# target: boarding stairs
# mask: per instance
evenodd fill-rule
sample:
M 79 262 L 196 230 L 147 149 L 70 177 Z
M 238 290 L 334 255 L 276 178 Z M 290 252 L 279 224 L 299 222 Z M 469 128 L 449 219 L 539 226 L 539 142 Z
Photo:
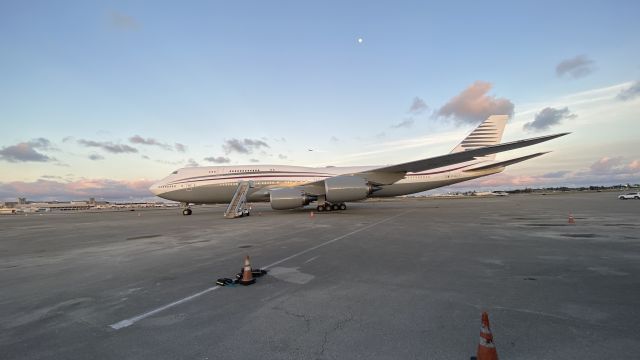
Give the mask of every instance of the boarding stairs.
M 249 189 L 253 187 L 253 183 L 250 181 L 240 181 L 233 197 L 226 210 L 224 214 L 224 218 L 235 218 L 240 217 L 244 215 L 249 215 L 248 209 L 246 209 L 246 200 Z

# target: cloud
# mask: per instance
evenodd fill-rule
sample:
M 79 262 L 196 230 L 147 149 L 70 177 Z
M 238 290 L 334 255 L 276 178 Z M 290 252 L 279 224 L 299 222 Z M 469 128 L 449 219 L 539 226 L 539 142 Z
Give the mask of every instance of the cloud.
M 167 143 L 162 142 L 154 138 L 144 138 L 139 135 L 135 135 L 131 137 L 130 136 L 129 141 L 134 144 L 139 144 L 143 145 L 156 146 L 161 148 L 165 150 L 171 151 L 175 150 L 182 153 L 186 152 L 187 146 L 183 144 L 175 142 L 173 146 Z
M 126 31 L 131 31 L 138 30 L 140 26 L 136 19 L 128 15 L 118 12 L 112 11 L 109 15 L 110 24 L 114 27 Z
M 278 154 L 278 158 L 282 160 L 284 160 L 288 158 L 287 156 L 282 154 Z
M 617 95 L 617 99 L 624 101 L 631 100 L 639 96 L 640 96 L 640 81 L 636 81 L 629 87 L 623 90 Z
M 571 113 L 567 107 L 559 109 L 552 108 L 550 107 L 546 107 L 535 115 L 534 121 L 530 122 L 524 124 L 523 129 L 527 131 L 537 131 L 548 130 L 552 126 L 559 124 L 562 120 L 567 119 L 572 119 L 577 117 L 577 115 Z
M 150 160 L 150 157 L 146 155 L 142 155 L 141 158 L 148 160 Z
M 43 175 L 39 177 L 42 179 L 48 179 L 63 180 L 64 178 L 60 176 L 50 175 Z
M 573 171 L 564 170 L 547 173 L 543 175 L 518 175 L 506 173 L 502 173 L 489 176 L 485 178 L 478 179 L 451 186 L 451 188 L 464 188 L 468 189 L 491 188 L 501 188 L 505 189 L 512 188 L 535 187 L 551 187 L 568 186 L 572 187 L 583 186 L 613 185 L 618 184 L 637 183 L 640 175 L 640 159 L 630 160 L 620 156 L 615 157 L 603 157 L 597 160 L 587 167 L 579 170 Z
M 567 59 L 560 62 L 556 67 L 556 73 L 558 77 L 562 77 L 566 75 L 570 77 L 575 79 L 583 77 L 588 75 L 592 73 L 595 69 L 594 65 L 594 61 L 587 58 L 586 55 L 579 55 L 573 58 Z
M 95 160 L 93 161 L 99 160 L 103 160 L 105 159 L 104 156 L 103 156 L 99 154 L 92 154 L 87 157 L 91 160 Z
M 563 171 L 559 171 L 547 173 L 541 176 L 543 178 L 551 178 L 555 179 L 558 178 L 562 178 L 571 173 L 571 171 L 565 170 L 561 170 Z
M 269 145 L 263 141 L 261 140 L 244 139 L 244 145 L 253 148 L 257 148 L 264 147 L 269 148 Z
M 152 146 L 156 146 L 162 148 L 166 150 L 173 150 L 172 146 L 166 143 L 163 143 L 153 138 L 146 138 L 146 139 L 138 135 L 134 135 L 134 136 L 129 138 L 129 141 L 134 144 L 148 145 Z
M 54 149 L 48 139 L 42 138 L 37 138 L 26 142 L 19 143 L 15 145 L 4 147 L 0 150 L 0 160 L 16 163 L 17 162 L 44 162 L 55 161 L 56 159 L 48 156 L 36 150 L 45 151 Z
M 415 97 L 408 111 L 410 113 L 415 115 L 420 114 L 427 110 L 428 108 L 427 104 L 424 101 L 424 100 L 418 97 Z
M 249 160 L 251 163 L 259 163 L 260 161 L 260 160 L 253 158 Z
M 32 147 L 37 148 L 43 150 L 55 150 L 51 143 L 48 139 L 44 138 L 40 138 L 32 139 L 32 140 L 28 142 Z
M 335 136 L 331 136 L 330 141 L 333 142 L 339 142 L 339 138 L 338 138 Z
M 134 198 L 153 197 L 148 189 L 150 185 L 157 181 L 144 179 L 134 180 L 90 179 L 84 179 L 72 181 L 59 181 L 40 179 L 33 182 L 24 182 L 18 181 L 14 182 L 0 183 L 0 199 L 14 199 L 17 197 L 26 197 L 33 200 L 59 200 L 88 199 L 89 197 L 102 198 L 109 200 L 124 200 Z
M 186 167 L 196 167 L 200 166 L 194 159 L 190 158 L 189 158 L 185 164 Z
M 66 143 L 74 140 L 76 139 L 72 136 L 67 136 L 62 139 L 63 144 L 64 143 Z
M 219 157 L 208 157 L 204 158 L 204 161 L 215 163 L 220 163 L 218 164 L 225 163 L 229 163 L 230 161 L 231 160 L 227 157 L 217 156 Z
M 100 142 L 89 140 L 84 139 L 76 140 L 78 144 L 88 147 L 95 147 L 100 148 L 108 152 L 117 154 L 122 153 L 137 153 L 138 151 L 137 149 L 130 146 L 129 145 L 115 144 L 111 142 Z
M 566 179 L 575 183 L 592 185 L 615 184 L 633 182 L 637 182 L 638 176 L 640 176 L 640 162 L 636 159 L 630 162 L 622 156 L 617 156 L 613 157 L 605 156 L 595 161 L 586 169 L 572 173 L 572 175 Z
M 265 142 L 261 140 L 253 139 L 249 139 L 245 138 L 244 140 L 234 139 L 226 140 L 222 146 L 224 151 L 227 155 L 233 152 L 244 154 L 251 154 L 255 150 L 259 149 L 263 147 L 270 148 L 270 146 Z
M 608 174 L 612 172 L 618 172 L 623 159 L 623 158 L 619 156 L 614 158 L 607 157 L 603 157 L 597 161 L 593 163 L 590 167 L 590 173 L 595 174 Z
M 171 161 L 165 160 L 159 159 L 161 160 L 154 160 L 157 162 L 162 164 L 175 165 L 180 165 L 185 163 L 185 161 L 184 160 L 178 161 Z
M 178 152 L 182 152 L 182 153 L 186 152 L 187 148 L 186 145 L 180 143 L 176 143 L 175 142 L 174 147 Z
M 397 124 L 392 125 L 391 128 L 409 128 L 413 126 L 415 121 L 412 119 L 406 119 Z
M 447 118 L 453 118 L 458 124 L 476 124 L 486 119 L 491 115 L 513 115 L 514 105 L 510 100 L 487 95 L 493 84 L 482 81 L 476 81 L 452 99 L 437 111 L 436 115 Z

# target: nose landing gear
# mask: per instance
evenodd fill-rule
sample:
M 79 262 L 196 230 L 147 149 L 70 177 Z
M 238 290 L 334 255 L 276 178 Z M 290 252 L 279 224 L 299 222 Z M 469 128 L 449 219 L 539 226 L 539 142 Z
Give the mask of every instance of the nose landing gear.
M 189 207 L 189 203 L 181 203 L 181 207 L 183 208 L 182 213 L 183 216 L 188 216 L 192 214 L 192 210 Z

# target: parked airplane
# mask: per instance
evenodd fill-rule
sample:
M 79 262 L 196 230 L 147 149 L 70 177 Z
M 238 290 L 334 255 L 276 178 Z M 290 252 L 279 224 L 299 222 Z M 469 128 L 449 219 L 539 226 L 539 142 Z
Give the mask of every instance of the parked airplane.
M 545 154 L 540 152 L 504 161 L 494 161 L 497 153 L 525 147 L 569 134 L 564 133 L 499 144 L 509 116 L 493 115 L 482 123 L 448 154 L 389 166 L 331 167 L 310 167 L 275 165 L 216 166 L 183 168 L 175 171 L 164 179 L 150 187 L 150 191 L 161 198 L 182 202 L 184 216 L 192 214 L 189 204 L 230 203 L 228 211 L 245 200 L 251 202 L 270 202 L 272 208 L 278 210 L 299 208 L 317 201 L 316 211 L 346 210 L 346 202 L 358 201 L 371 197 L 388 197 L 411 194 L 502 172 L 507 166 Z

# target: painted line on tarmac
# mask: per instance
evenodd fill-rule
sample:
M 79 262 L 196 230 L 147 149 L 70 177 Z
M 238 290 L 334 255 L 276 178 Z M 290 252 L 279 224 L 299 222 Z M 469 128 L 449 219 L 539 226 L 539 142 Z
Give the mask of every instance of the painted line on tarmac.
M 113 324 L 109 325 L 112 329 L 117 330 L 128 327 L 139 321 L 168 309 L 192 300 L 205 294 L 216 290 L 220 288 L 220 286 L 214 286 L 201 291 L 181 299 L 128 319 L 123 320 Z M 409 210 L 373 223 L 340 236 L 289 256 L 266 266 L 262 269 L 267 269 L 275 266 L 304 254 L 333 243 L 352 235 L 389 221 L 408 213 L 412 210 Z
M 112 328 L 116 330 L 127 327 L 141 320 L 158 313 L 170 308 L 181 304 L 207 293 L 218 289 L 221 286 L 215 286 L 196 293 L 189 296 L 166 305 L 160 307 L 150 311 L 125 320 L 109 325 Z
M 379 221 L 371 224 L 330 240 L 307 249 L 302 251 L 263 267 L 263 269 L 268 269 L 289 260 L 317 249 L 336 242 L 356 233 L 363 231 L 378 225 L 396 218 L 406 214 L 412 210 L 410 210 Z
M 310 263 L 311 262 L 315 260 L 320 256 L 318 255 L 319 256 L 315 256 L 305 261 L 304 264 Z

